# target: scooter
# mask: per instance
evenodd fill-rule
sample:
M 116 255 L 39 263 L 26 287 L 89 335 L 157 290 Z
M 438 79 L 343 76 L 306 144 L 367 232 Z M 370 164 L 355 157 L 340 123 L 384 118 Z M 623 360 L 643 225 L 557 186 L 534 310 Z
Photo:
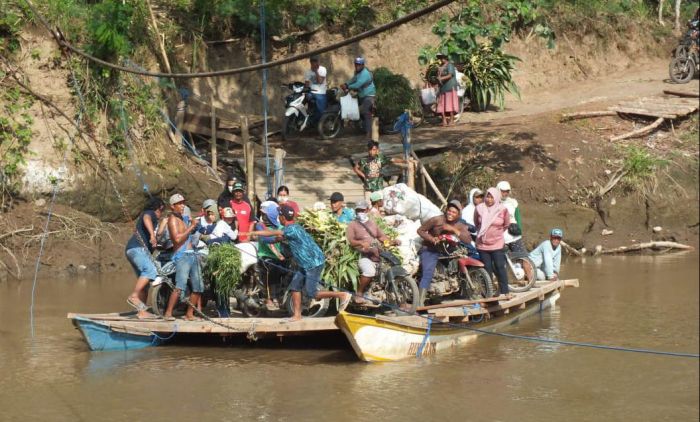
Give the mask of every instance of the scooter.
M 308 128 L 313 126 L 313 110 L 315 110 L 315 105 L 310 94 L 314 92 L 302 82 L 297 81 L 282 86 L 287 88 L 293 92 L 285 97 L 285 114 L 282 132 L 282 136 L 285 141 L 298 138 L 302 132 Z
M 320 119 L 318 125 L 318 129 L 319 133 L 323 139 L 333 139 L 343 130 L 345 126 L 352 126 L 356 128 L 358 132 L 365 132 L 362 115 L 358 115 L 358 120 L 348 120 L 344 121 L 342 117 L 341 97 L 345 95 L 345 92 L 339 88 L 335 87 L 328 90 L 326 94 L 327 96 L 327 107 Z M 356 92 L 351 90 L 349 95 L 356 95 Z

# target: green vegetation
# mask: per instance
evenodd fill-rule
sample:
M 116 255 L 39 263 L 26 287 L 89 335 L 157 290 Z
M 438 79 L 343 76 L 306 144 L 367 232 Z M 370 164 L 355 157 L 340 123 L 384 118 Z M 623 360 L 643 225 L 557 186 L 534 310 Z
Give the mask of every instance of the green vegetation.
M 624 175 L 622 179 L 623 186 L 629 190 L 637 192 L 645 197 L 655 192 L 658 185 L 658 172 L 663 169 L 668 165 L 668 161 L 654 156 L 646 148 L 635 146 L 628 146 L 624 152 L 623 157 L 623 169 Z
M 376 96 L 378 115 L 380 121 L 388 123 L 392 122 L 402 113 L 407 109 L 414 111 L 418 111 L 421 106 L 418 99 L 418 93 L 411 86 L 410 82 L 402 75 L 394 74 L 388 68 L 380 67 L 374 71 L 373 76 L 377 89 L 377 96 Z
M 28 148 L 33 136 L 32 129 L 33 119 L 28 112 L 33 103 L 32 97 L 23 94 L 17 87 L 3 89 L 0 99 L 2 113 L 0 113 L 0 209 L 4 209 L 7 202 L 15 193 L 18 187 L 19 170 L 20 166 L 26 164 L 26 156 L 31 153 Z M 4 76 L 0 71 L 0 78 Z
M 222 297 L 228 297 L 233 296 L 233 292 L 235 288 L 241 280 L 240 267 L 241 269 L 241 251 L 232 244 L 222 244 L 222 245 L 210 248 L 206 264 L 204 268 L 204 276 L 208 278 L 214 284 L 216 293 Z

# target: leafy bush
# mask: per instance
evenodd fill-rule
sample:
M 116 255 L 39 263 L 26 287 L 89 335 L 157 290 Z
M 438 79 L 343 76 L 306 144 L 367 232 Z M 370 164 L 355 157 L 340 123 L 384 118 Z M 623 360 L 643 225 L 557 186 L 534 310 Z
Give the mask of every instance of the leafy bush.
M 407 109 L 413 111 L 417 111 L 419 106 L 418 101 L 418 93 L 411 86 L 410 82 L 403 75 L 395 74 L 386 68 L 382 67 L 373 70 L 373 78 L 377 91 L 376 97 L 378 118 L 383 122 L 388 123 L 393 122 L 397 117 Z
M 232 244 L 221 244 L 223 245 L 211 247 L 209 252 L 204 270 L 204 275 L 214 284 L 216 293 L 222 297 L 231 297 L 235 288 L 241 280 L 240 268 L 241 266 L 241 251 Z

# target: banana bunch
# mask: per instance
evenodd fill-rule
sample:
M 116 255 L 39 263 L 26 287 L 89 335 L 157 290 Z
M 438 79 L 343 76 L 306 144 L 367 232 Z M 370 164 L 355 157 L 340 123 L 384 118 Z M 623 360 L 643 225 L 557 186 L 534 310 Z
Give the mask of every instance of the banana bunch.
M 350 246 L 346 236 L 347 225 L 339 222 L 326 210 L 305 210 L 300 213 L 297 220 L 312 237 L 322 250 L 326 258 L 326 263 L 322 279 L 331 285 L 347 289 L 356 289 L 359 273 L 357 262 L 361 255 Z M 381 219 L 380 227 L 392 241 L 397 237 L 397 232 Z M 394 246 L 384 248 L 399 256 L 398 249 Z

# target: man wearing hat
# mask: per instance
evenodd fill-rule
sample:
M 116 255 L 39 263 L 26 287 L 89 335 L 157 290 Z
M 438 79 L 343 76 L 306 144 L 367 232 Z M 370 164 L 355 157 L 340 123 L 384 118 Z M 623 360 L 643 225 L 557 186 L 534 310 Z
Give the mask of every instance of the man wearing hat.
M 170 296 L 164 316 L 168 320 L 174 320 L 172 313 L 174 308 L 187 286 L 189 279 L 192 289 L 190 304 L 184 317 L 189 320 L 195 319 L 193 305 L 201 309 L 201 294 L 204 290 L 198 261 L 193 251 L 191 235 L 199 226 L 188 216 L 183 214 L 185 210 L 185 199 L 183 195 L 176 193 L 170 197 L 169 201 L 172 212 L 168 219 L 168 229 L 175 253 L 172 258 L 176 266 L 176 287 Z
M 370 194 L 370 198 L 371 206 L 370 210 L 368 212 L 371 218 L 381 218 L 383 213 L 383 195 L 381 191 L 375 191 Z
M 370 282 L 376 275 L 377 267 L 380 261 L 380 243 L 388 242 L 389 239 L 384 232 L 380 229 L 375 221 L 369 218 L 369 205 L 365 199 L 356 202 L 355 210 L 356 218 L 348 224 L 346 231 L 346 236 L 351 247 L 357 250 L 361 255 L 358 264 L 360 272 L 360 276 L 355 298 L 355 303 L 365 303 L 364 294 L 366 288 Z M 399 245 L 398 239 L 392 244 Z
M 345 206 L 343 193 L 338 192 L 333 192 L 329 198 L 331 207 L 331 212 L 336 219 L 341 223 L 347 224 L 351 222 L 355 217 L 353 211 Z
M 253 213 L 253 210 L 250 204 L 244 200 L 244 188 L 243 184 L 239 182 L 234 182 L 232 189 L 233 199 L 230 201 L 230 205 L 235 214 L 237 222 L 240 242 L 248 242 L 248 232 L 251 227 L 251 221 L 255 220 Z
M 291 321 L 301 321 L 302 291 L 310 298 L 320 299 L 331 298 L 336 298 L 340 300 L 339 311 L 344 311 L 352 298 L 352 294 L 346 292 L 324 291 L 319 290 L 322 275 L 325 265 L 325 257 L 323 252 L 301 225 L 296 224 L 294 211 L 289 205 L 281 205 L 279 209 L 279 220 L 284 229 L 280 230 L 263 230 L 251 232 L 250 235 L 261 236 L 275 236 L 285 241 L 298 267 L 288 288 L 292 291 L 293 315 Z
M 362 57 L 355 57 L 354 64 L 355 71 L 354 75 L 347 83 L 342 85 L 343 90 L 354 90 L 358 91 L 358 101 L 360 108 L 360 114 L 362 115 L 367 138 L 371 138 L 372 109 L 375 103 L 376 89 L 373 80 L 373 75 L 365 66 L 365 59 Z
M 561 249 L 560 245 L 563 237 L 563 229 L 555 228 L 550 231 L 550 239 L 542 242 L 529 255 L 536 268 L 538 280 L 558 280 L 561 260 Z
M 431 218 L 421 225 L 417 232 L 419 236 L 423 239 L 423 246 L 419 252 L 419 256 L 422 269 L 421 277 L 419 285 L 420 297 L 419 302 L 421 307 L 424 304 L 440 254 L 437 245 L 443 240 L 439 237 L 444 235 L 456 237 L 459 241 L 465 244 L 469 244 L 471 240 L 467 225 L 460 221 L 460 213 L 462 209 L 461 203 L 456 200 L 451 200 L 448 204 L 444 214 Z

